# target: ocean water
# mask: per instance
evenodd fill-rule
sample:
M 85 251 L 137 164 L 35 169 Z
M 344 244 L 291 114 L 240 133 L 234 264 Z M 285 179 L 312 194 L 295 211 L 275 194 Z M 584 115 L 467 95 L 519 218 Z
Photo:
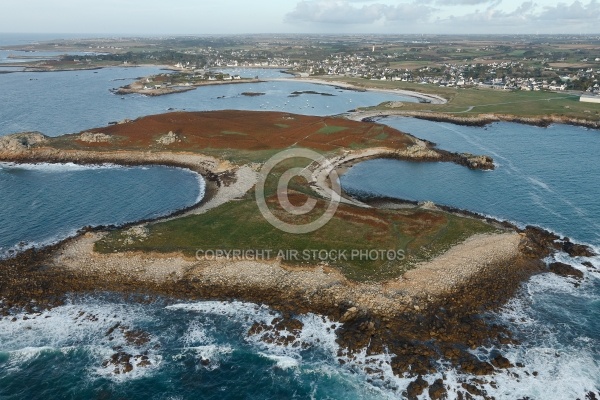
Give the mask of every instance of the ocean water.
M 188 170 L 158 166 L 146 167 L 122 167 L 113 165 L 81 166 L 70 164 L 22 164 L 0 163 L 0 197 L 2 205 L 0 209 L 0 257 L 10 255 L 12 251 L 51 243 L 75 234 L 77 230 L 85 226 L 120 224 L 167 215 L 175 210 L 192 206 L 204 196 L 204 181 L 199 175 Z
M 279 81 L 245 84 L 220 85 L 203 87 L 188 92 L 155 97 L 140 95 L 115 96 L 110 90 L 133 82 L 136 78 L 164 72 L 155 67 L 125 67 L 98 70 L 43 73 L 20 73 L 0 74 L 0 104 L 0 135 L 25 131 L 39 131 L 50 136 L 77 132 L 95 127 L 104 126 L 114 121 L 177 110 L 202 111 L 227 109 L 259 111 L 263 110 L 289 112 L 308 115 L 332 115 L 342 113 L 357 107 L 376 105 L 385 101 L 417 101 L 413 98 L 387 93 L 342 90 L 329 86 L 297 82 Z M 261 72 L 254 68 L 239 72 L 245 77 L 258 76 L 265 79 L 276 77 L 291 77 L 276 70 L 269 69 Z M 294 97 L 288 97 L 295 91 L 312 91 L 334 95 L 304 94 Z M 266 95 L 254 97 L 242 96 L 242 92 L 260 92 Z
M 395 160 L 371 160 L 354 166 L 342 178 L 342 186 L 352 194 L 369 194 L 421 201 L 428 201 L 474 211 L 521 224 L 534 224 L 562 234 L 600 250 L 600 164 L 597 160 L 597 151 L 600 147 L 600 131 L 561 125 L 542 128 L 510 123 L 495 123 L 484 128 L 459 126 L 407 118 L 389 118 L 379 121 L 431 141 L 448 150 L 492 155 L 497 166 L 495 171 L 474 171 L 449 163 L 413 163 Z M 573 259 L 561 253 L 552 260 L 568 263 L 585 273 L 585 281 L 577 288 L 573 281 L 551 274 L 540 274 L 523 285 L 519 295 L 493 316 L 512 328 L 523 343 L 501 349 L 513 364 L 520 362 L 526 365 L 525 373 L 518 368 L 494 377 L 497 387 L 485 385 L 487 393 L 503 399 L 529 398 L 534 399 L 583 399 L 588 391 L 600 391 L 600 257 Z M 457 388 L 463 376 L 451 370 L 446 379 L 455 380 Z M 582 263 L 588 261 L 597 269 L 591 272 Z M 494 349 L 478 349 L 476 353 L 484 354 Z
M 237 302 L 228 303 L 216 302 L 176 303 L 157 302 L 147 305 L 124 302 L 114 298 L 89 297 L 71 300 L 65 305 L 35 316 L 17 315 L 15 319 L 0 319 L 0 398 L 73 398 L 90 399 L 113 398 L 144 399 L 301 399 L 305 398 L 332 399 L 364 399 L 385 398 L 380 390 L 363 384 L 367 376 L 354 373 L 350 368 L 336 368 L 337 346 L 332 328 L 337 325 L 322 317 L 311 314 L 298 316 L 304 326 L 302 334 L 287 346 L 266 343 L 260 335 L 247 335 L 248 330 L 255 321 L 270 324 L 278 314 L 263 306 Z M 129 374 L 114 374 L 115 365 L 105 365 L 118 348 L 132 356 L 145 355 L 150 363 L 148 367 L 135 367 Z M 119 327 L 151 333 L 148 342 L 140 345 L 129 343 Z
M 54 58 L 65 54 L 81 56 L 85 56 L 89 54 L 99 54 L 90 49 L 90 52 L 71 52 L 49 51 L 28 51 L 0 50 L 0 71 L 14 70 L 19 71 L 23 68 L 17 68 L 3 67 L 2 64 L 10 63 L 34 61 L 50 58 Z M 73 39 L 77 38 L 96 37 L 89 35 L 68 35 L 46 34 L 22 34 L 0 33 L 0 47 L 9 46 L 24 46 L 37 43 L 51 41 L 60 38 Z M 16 58 L 14 57 L 25 56 L 25 58 Z

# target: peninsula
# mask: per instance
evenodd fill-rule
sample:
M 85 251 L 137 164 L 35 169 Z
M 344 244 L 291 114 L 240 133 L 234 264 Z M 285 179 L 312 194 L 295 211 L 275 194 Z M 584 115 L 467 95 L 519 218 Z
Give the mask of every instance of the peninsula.
M 257 83 L 262 81 L 256 78 L 243 78 L 238 75 L 232 76 L 228 74 L 213 74 L 215 73 L 198 74 L 181 72 L 166 74 L 161 74 L 145 77 L 134 82 L 114 90 L 114 93 L 122 95 L 137 93 L 150 96 L 158 96 L 189 91 L 202 86 L 229 84 Z
M 262 166 L 272 156 L 287 148 L 305 148 L 318 152 L 331 161 L 324 168 L 299 159 L 289 160 L 272 170 L 279 177 L 289 168 L 309 169 L 311 179 L 290 179 L 287 191 L 292 204 L 301 205 L 310 200 L 317 205 L 309 217 L 317 217 L 326 210 L 331 190 L 327 177 L 333 168 L 340 173 L 349 165 L 369 158 L 391 157 L 418 162 L 453 162 L 474 169 L 492 169 L 494 160 L 484 155 L 458 154 L 440 150 L 432 144 L 383 125 L 333 117 L 316 117 L 272 112 L 218 111 L 188 113 L 180 112 L 143 117 L 136 120 L 51 139 L 39 133 L 23 133 L 0 138 L 0 160 L 11 162 L 72 162 L 84 164 L 113 163 L 125 165 L 158 164 L 185 167 L 202 174 L 207 182 L 206 196 L 198 205 L 166 218 L 119 227 L 91 228 L 50 248 L 30 250 L 0 262 L 0 311 L 6 315 L 13 307 L 29 305 L 31 300 L 50 305 L 59 303 L 66 293 L 105 291 L 148 294 L 190 299 L 235 299 L 266 304 L 284 312 L 285 318 L 276 328 L 257 325 L 252 330 L 265 333 L 265 340 L 287 342 L 301 327 L 293 316 L 311 311 L 344 323 L 337 333 L 339 342 L 350 355 L 366 350 L 369 355 L 387 350 L 395 355 L 392 364 L 395 374 L 416 378 L 407 396 L 419 395 L 418 375 L 434 371 L 441 356 L 462 370 L 492 380 L 494 371 L 512 366 L 501 354 L 487 360 L 479 360 L 467 350 L 488 343 L 506 343 L 512 340 L 506 328 L 488 325 L 480 316 L 483 311 L 504 304 L 524 279 L 547 269 L 541 260 L 559 248 L 573 255 L 590 254 L 589 250 L 534 227 L 524 229 L 456 210 L 443 209 L 432 204 L 413 204 L 381 199 L 357 199 L 344 194 L 336 214 L 322 229 L 300 236 L 279 231 L 260 215 L 254 190 Z M 403 256 L 390 259 L 297 258 L 281 256 L 282 251 L 304 252 L 311 249 L 337 254 L 392 249 Z M 278 216 L 284 214 L 276 184 L 267 179 L 264 193 L 266 202 Z M 271 250 L 272 257 L 230 257 L 232 251 Z M 198 257 L 199 251 L 222 250 L 215 258 Z M 378 365 L 364 365 L 376 375 Z M 568 275 L 571 271 L 559 268 L 560 273 Z

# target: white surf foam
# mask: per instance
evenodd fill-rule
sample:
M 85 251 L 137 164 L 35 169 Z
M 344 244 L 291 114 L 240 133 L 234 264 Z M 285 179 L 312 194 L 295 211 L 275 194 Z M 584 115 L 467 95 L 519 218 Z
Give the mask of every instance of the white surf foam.
M 301 360 L 288 356 L 281 356 L 259 352 L 258 354 L 266 358 L 275 362 L 277 367 L 281 369 L 285 370 L 293 368 L 296 368 L 300 366 Z
M 120 327 L 134 329 L 149 318 L 140 306 L 131 304 L 125 305 L 89 299 L 80 304 L 71 303 L 46 311 L 34 314 L 20 313 L 13 316 L 0 318 L 0 350 L 9 354 L 9 364 L 11 368 L 25 368 L 31 360 L 48 351 L 59 351 L 66 355 L 75 349 L 83 350 L 92 360 L 89 370 L 90 379 L 102 377 L 120 381 L 142 377 L 150 373 L 160 365 L 162 356 L 152 349 L 156 342 L 156 338 L 151 337 L 150 342 L 140 347 L 129 343 Z M 130 373 L 117 376 L 113 373 L 115 366 L 102 367 L 103 362 L 111 358 L 117 348 L 134 356 L 146 353 L 152 365 L 142 368 L 133 363 L 134 370 Z M 112 327 L 113 332 L 108 334 Z
M 49 173 L 58 173 L 82 171 L 109 169 L 132 168 L 109 163 L 103 164 L 94 164 L 84 165 L 72 163 L 24 163 L 0 162 L 0 169 L 11 171 L 11 170 L 15 171 L 22 170 Z

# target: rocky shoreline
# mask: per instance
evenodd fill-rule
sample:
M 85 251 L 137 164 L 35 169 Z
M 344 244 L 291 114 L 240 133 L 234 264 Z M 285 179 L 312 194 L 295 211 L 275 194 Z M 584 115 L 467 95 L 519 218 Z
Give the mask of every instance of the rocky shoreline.
M 264 82 L 258 79 L 245 79 L 241 80 L 221 81 L 205 81 L 197 83 L 193 83 L 188 86 L 176 85 L 157 88 L 145 88 L 142 80 L 113 90 L 113 93 L 118 95 L 139 94 L 150 96 L 159 96 L 180 93 L 195 90 L 200 87 L 206 86 L 234 84 L 255 83 Z
M 420 375 L 436 372 L 440 358 L 450 362 L 463 372 L 479 377 L 479 381 L 489 382 L 497 371 L 514 367 L 498 353 L 488 360 L 478 360 L 468 350 L 485 345 L 500 346 L 514 341 L 506 327 L 495 326 L 481 317 L 482 311 L 496 308 L 512 297 L 523 281 L 532 275 L 548 270 L 539 259 L 550 254 L 555 236 L 534 228 L 528 228 L 519 234 L 509 233 L 474 238 L 400 279 L 380 284 L 357 284 L 348 282 L 333 269 L 323 268 L 294 269 L 277 263 L 257 263 L 218 261 L 212 265 L 201 264 L 176 254 L 160 254 L 98 255 L 89 250 L 102 232 L 94 230 L 45 249 L 29 250 L 10 260 L 0 261 L 1 314 L 7 316 L 24 309 L 31 312 L 61 304 L 65 294 L 109 292 L 131 295 L 156 296 L 185 300 L 241 300 L 268 305 L 285 316 L 279 327 L 252 327 L 256 330 L 272 330 L 268 340 L 287 340 L 278 331 L 289 332 L 285 327 L 297 323 L 296 315 L 313 312 L 343 323 L 337 335 L 345 360 L 366 350 L 368 354 L 379 354 L 386 351 L 396 355 L 391 365 L 396 375 L 413 377 L 412 390 L 418 384 Z M 449 274 L 459 280 L 442 286 L 431 285 L 431 274 Z M 377 375 L 377 365 L 364 365 L 366 372 Z M 419 393 L 410 391 L 404 394 L 410 398 Z M 447 269 L 456 264 L 456 274 Z M 467 383 L 477 389 L 477 381 Z
M 481 317 L 483 311 L 497 308 L 513 296 L 523 281 L 535 274 L 548 271 L 543 260 L 557 250 L 563 250 L 574 256 L 591 255 L 591 250 L 537 228 L 518 229 L 510 224 L 486 219 L 496 224 L 502 233 L 472 237 L 437 258 L 426 262 L 397 279 L 376 283 L 359 283 L 348 280 L 335 269 L 322 265 L 303 268 L 287 266 L 280 261 L 261 262 L 218 260 L 211 262 L 185 258 L 179 254 L 134 253 L 122 254 L 100 254 L 93 251 L 94 243 L 106 233 L 106 227 L 83 230 L 78 236 L 46 248 L 28 250 L 0 263 L 0 315 L 9 315 L 23 308 L 31 312 L 61 304 L 66 293 L 114 292 L 126 295 L 141 294 L 188 300 L 241 300 L 266 304 L 283 313 L 282 329 L 296 321 L 295 315 L 313 312 L 344 323 L 337 333 L 339 343 L 349 357 L 364 351 L 368 354 L 379 354 L 385 351 L 395 354 L 392 364 L 394 373 L 415 379 L 404 396 L 412 399 L 427 389 L 420 380 L 420 375 L 436 371 L 440 358 L 449 361 L 461 371 L 493 380 L 493 372 L 513 366 L 498 353 L 483 362 L 472 355 L 468 349 L 493 344 L 500 346 L 513 341 L 508 330 L 490 323 Z M 113 163 L 123 165 L 167 165 L 188 168 L 204 175 L 207 181 L 207 194 L 200 204 L 191 209 L 178 211 L 178 215 L 200 210 L 214 200 L 213 207 L 245 194 L 253 185 L 253 168 L 193 153 L 119 151 L 115 152 L 64 150 L 44 147 L 45 137 L 31 133 L 5 138 L 0 142 L 0 160 L 15 162 L 73 162 L 83 164 Z M 371 149 L 343 155 L 333 161 L 334 168 L 343 168 L 355 162 L 392 154 L 414 160 L 442 160 L 447 154 L 430 148 L 426 142 L 417 143 L 400 152 L 390 149 Z M 390 199 L 359 199 L 369 206 L 381 206 Z M 366 372 L 378 375 L 378 365 L 364 365 Z M 443 383 L 430 390 L 443 394 L 445 390 Z M 563 266 L 555 265 L 554 271 L 569 275 Z M 317 186 L 325 187 L 326 180 L 317 178 Z M 464 157 L 445 161 L 470 162 Z M 473 390 L 479 390 L 476 382 L 469 382 Z M 230 193 L 219 198 L 229 188 Z M 277 328 L 255 327 L 264 330 Z M 139 227 L 139 222 L 128 226 Z
M 600 121 L 587 120 L 563 116 L 549 115 L 542 117 L 522 117 L 513 115 L 501 114 L 486 114 L 477 116 L 469 117 L 453 115 L 448 113 L 405 111 L 393 110 L 385 111 L 355 111 L 348 114 L 349 118 L 356 119 L 368 122 L 372 122 L 377 118 L 382 118 L 390 116 L 401 116 L 410 117 L 438 122 L 446 122 L 458 125 L 482 127 L 497 122 L 509 122 L 542 127 L 547 127 L 553 124 L 565 124 L 584 127 L 594 129 L 600 129 Z

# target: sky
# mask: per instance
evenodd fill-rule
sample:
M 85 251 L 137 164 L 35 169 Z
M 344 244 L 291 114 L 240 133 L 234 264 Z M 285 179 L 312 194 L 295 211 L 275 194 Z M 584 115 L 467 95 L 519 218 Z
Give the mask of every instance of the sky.
M 0 17 L 0 32 L 32 33 L 131 34 L 233 34 L 256 33 L 370 33 L 397 34 L 475 34 L 479 33 L 500 34 L 559 34 L 566 33 L 583 34 L 600 34 L 600 0 L 545 0 L 529 1 L 507 0 L 262 0 L 222 0 L 216 1 L 196 0 L 28 0 L 24 1 L 3 1 Z

